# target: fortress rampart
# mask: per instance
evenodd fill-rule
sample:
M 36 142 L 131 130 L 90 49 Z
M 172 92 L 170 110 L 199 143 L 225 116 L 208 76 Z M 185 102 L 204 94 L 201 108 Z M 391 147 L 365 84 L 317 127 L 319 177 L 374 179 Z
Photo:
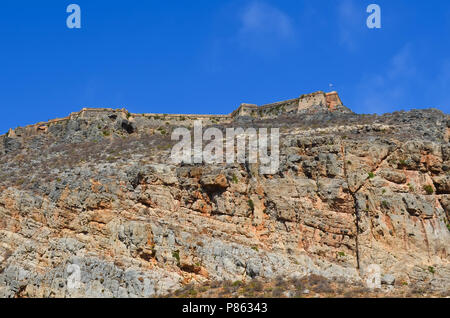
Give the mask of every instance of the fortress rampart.
M 234 118 L 245 116 L 260 118 L 273 118 L 285 113 L 295 114 L 306 110 L 319 108 L 333 111 L 338 106 L 343 105 L 336 91 L 327 93 L 319 91 L 314 93 L 302 95 L 297 98 L 259 106 L 254 104 L 249 104 L 243 103 L 234 111 L 228 115 L 209 115 L 187 114 L 171 114 L 151 113 L 137 114 L 129 113 L 126 109 L 100 108 L 84 108 L 80 111 L 71 113 L 68 117 L 53 119 L 46 122 L 41 122 L 23 127 L 19 127 L 15 129 L 10 129 L 6 136 L 12 137 L 19 135 L 25 135 L 39 131 L 46 131 L 50 125 L 78 118 L 87 119 L 92 119 L 107 115 L 110 116 L 120 116 L 127 119 L 134 120 L 151 119 L 165 121 L 175 121 L 180 122 L 185 121 L 204 120 L 213 123 L 225 123 L 233 121 Z
M 320 107 L 325 107 L 329 110 L 334 110 L 338 106 L 343 105 L 336 91 L 327 93 L 320 91 L 310 94 L 306 94 L 294 99 L 258 106 L 254 104 L 241 104 L 238 109 L 231 113 L 231 117 L 244 116 L 259 117 L 275 117 L 283 113 L 298 113 L 304 110 L 317 108 Z

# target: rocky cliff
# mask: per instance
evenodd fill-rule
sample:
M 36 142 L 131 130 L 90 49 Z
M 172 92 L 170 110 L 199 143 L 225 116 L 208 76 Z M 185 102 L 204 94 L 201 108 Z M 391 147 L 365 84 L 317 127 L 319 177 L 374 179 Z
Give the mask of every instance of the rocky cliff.
M 387 292 L 402 286 L 413 286 L 423 291 L 447 295 L 450 284 L 450 228 L 450 116 L 434 109 L 378 115 L 357 115 L 343 108 L 318 107 L 297 113 L 278 113 L 270 118 L 246 116 L 237 116 L 225 122 L 209 118 L 208 125 L 223 129 L 230 127 L 280 127 L 280 169 L 276 175 L 259 175 L 258 164 L 191 165 L 170 163 L 171 131 L 178 126 L 192 127 L 192 119 L 182 117 L 132 115 L 126 111 L 103 110 L 87 116 L 79 113 L 62 120 L 16 129 L 0 137 L 0 297 L 150 297 L 166 295 L 187 286 L 201 286 L 211 282 L 289 279 L 316 276 L 350 286 L 364 283 L 372 263 L 380 267 L 383 286 Z

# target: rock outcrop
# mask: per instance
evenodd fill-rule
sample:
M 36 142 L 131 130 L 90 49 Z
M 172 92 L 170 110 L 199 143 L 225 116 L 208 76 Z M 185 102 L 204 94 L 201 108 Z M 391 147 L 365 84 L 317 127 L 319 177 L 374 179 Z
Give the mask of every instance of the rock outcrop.
M 150 297 L 166 295 L 188 284 L 201 284 L 210 281 L 265 279 L 319 275 L 332 280 L 342 280 L 350 284 L 364 282 L 371 264 L 380 265 L 383 284 L 413 284 L 435 292 L 447 293 L 450 285 L 449 253 L 450 249 L 450 116 L 434 109 L 378 115 L 360 115 L 350 112 L 333 96 L 326 95 L 327 105 L 301 109 L 290 113 L 280 112 L 273 116 L 256 116 L 243 112 L 227 119 L 210 117 L 206 124 L 222 129 L 229 127 L 280 127 L 280 169 L 276 175 L 259 175 L 258 164 L 170 164 L 171 132 L 177 126 L 192 127 L 192 119 L 165 115 L 135 115 L 123 110 L 107 110 L 75 113 L 66 119 L 13 130 L 0 138 L 0 297 Z

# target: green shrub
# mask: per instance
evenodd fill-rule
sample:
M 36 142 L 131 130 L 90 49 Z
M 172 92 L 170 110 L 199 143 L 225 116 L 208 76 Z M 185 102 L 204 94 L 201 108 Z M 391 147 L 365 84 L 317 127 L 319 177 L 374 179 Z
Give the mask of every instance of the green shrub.
M 250 199 L 249 201 L 248 199 L 248 204 L 251 210 L 253 211 L 254 209 L 254 202 Z
M 235 287 L 239 287 L 243 285 L 242 281 L 236 281 L 232 283 L 232 286 Z
M 263 291 L 264 287 L 261 281 L 257 280 L 253 280 L 248 284 L 247 289 L 249 291 L 254 291 L 259 292 Z
M 423 188 L 425 192 L 429 195 L 432 195 L 434 192 L 434 190 L 432 186 L 430 185 L 424 185 Z
M 163 135 L 166 135 L 167 133 L 165 129 L 161 127 L 160 126 L 157 130 Z
M 369 172 L 368 175 L 369 178 L 371 179 L 375 177 L 375 174 L 373 172 Z
M 177 251 L 173 251 L 172 255 L 177 261 L 177 263 L 179 266 L 180 262 L 179 250 L 175 250 Z
M 233 175 L 232 178 L 232 182 L 236 184 L 237 184 L 239 180 L 238 179 L 236 175 Z

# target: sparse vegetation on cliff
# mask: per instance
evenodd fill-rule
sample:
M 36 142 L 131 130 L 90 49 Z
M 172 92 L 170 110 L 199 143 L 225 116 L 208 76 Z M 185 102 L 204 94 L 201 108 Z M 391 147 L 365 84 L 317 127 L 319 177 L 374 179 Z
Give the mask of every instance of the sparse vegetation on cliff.
M 76 260 L 84 276 L 81 292 L 95 296 L 119 297 L 123 296 L 152 297 L 170 295 L 196 297 L 281 297 L 421 296 L 426 293 L 444 295 L 448 290 L 449 203 L 448 176 L 449 159 L 448 116 L 436 110 L 423 110 L 393 114 L 363 116 L 347 112 L 319 110 L 309 114 L 307 108 L 303 114 L 281 114 L 274 118 L 223 117 L 215 127 L 223 130 L 230 127 L 281 127 L 279 171 L 272 175 L 259 175 L 256 164 L 172 164 L 169 159 L 170 149 L 174 144 L 169 133 L 181 123 L 176 116 L 126 116 L 123 110 L 88 110 L 52 124 L 18 128 L 8 138 L 0 136 L 0 228 L 4 234 L 0 240 L 0 297 L 32 297 L 51 291 L 56 297 L 72 293 L 57 279 L 67 274 L 64 265 Z M 369 260 L 381 266 L 382 290 L 371 292 L 355 283 Z M 15 277 L 29 273 L 19 291 Z M 205 122 L 214 123 L 214 117 L 206 117 Z M 316 276 L 310 277 L 304 272 L 315 272 Z M 403 159 L 408 166 L 399 166 Z M 433 262 L 430 270 L 430 254 Z

